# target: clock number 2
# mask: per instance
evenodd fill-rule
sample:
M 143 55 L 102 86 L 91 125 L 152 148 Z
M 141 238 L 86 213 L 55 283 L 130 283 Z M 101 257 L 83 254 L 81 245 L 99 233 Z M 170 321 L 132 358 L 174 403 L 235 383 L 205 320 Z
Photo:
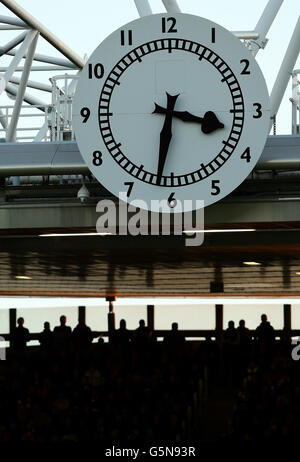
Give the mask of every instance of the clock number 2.
M 89 79 L 92 79 L 94 77 L 98 79 L 101 79 L 104 75 L 104 66 L 100 63 L 95 64 L 97 65 L 89 64 L 88 69 L 88 75 Z
M 221 190 L 219 186 L 220 180 L 212 180 L 212 186 L 211 184 L 212 189 L 211 194 L 212 195 L 214 196 L 219 195 Z
M 96 166 L 101 166 L 103 162 L 102 157 L 102 153 L 99 151 L 94 151 L 93 154 L 93 164 Z
M 244 67 L 242 71 L 241 70 L 241 75 L 249 75 L 250 73 L 249 66 L 250 64 L 248 59 L 243 59 L 239 62 L 242 64 L 244 64 Z
M 162 18 L 162 33 L 177 33 L 177 29 L 175 27 L 176 23 L 176 19 L 174 17 L 170 17 L 168 18 Z M 170 25 L 166 24 L 169 23 L 170 23 Z

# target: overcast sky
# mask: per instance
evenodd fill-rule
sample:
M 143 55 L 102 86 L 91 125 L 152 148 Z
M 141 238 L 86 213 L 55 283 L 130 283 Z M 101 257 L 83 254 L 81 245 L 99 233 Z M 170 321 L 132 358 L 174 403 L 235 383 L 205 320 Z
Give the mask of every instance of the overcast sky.
M 137 18 L 138 14 L 133 0 L 72 0 L 53 0 L 49 2 L 33 0 L 19 0 L 19 4 L 26 9 L 82 57 L 86 52 L 89 56 L 103 39 L 113 31 L 128 22 Z M 212 0 L 208 1 L 196 0 L 177 0 L 183 12 L 198 15 L 212 20 L 230 30 L 253 30 L 267 3 L 267 0 L 254 0 L 250 1 L 232 0 Z M 269 90 L 271 90 L 296 23 L 300 13 L 300 0 L 284 0 L 283 4 L 268 35 L 269 42 L 265 50 L 259 52 L 257 59 L 264 73 Z M 291 121 L 291 104 L 288 100 L 291 96 L 291 83 L 285 95 L 277 120 L 278 126 L 278 133 L 290 133 Z M 160 13 L 165 11 L 161 0 L 149 0 L 154 13 Z M 55 50 L 51 50 L 43 40 L 39 40 L 38 51 L 43 53 L 56 54 Z M 6 7 L 0 5 L 0 14 L 10 14 Z M 300 69 L 300 57 L 296 66 Z

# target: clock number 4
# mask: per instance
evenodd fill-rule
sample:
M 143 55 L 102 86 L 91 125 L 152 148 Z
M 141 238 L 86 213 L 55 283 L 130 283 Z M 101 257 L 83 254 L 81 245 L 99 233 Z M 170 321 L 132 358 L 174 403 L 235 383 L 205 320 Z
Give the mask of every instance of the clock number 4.
M 175 28 L 176 24 L 176 20 L 174 17 L 170 17 L 168 18 L 162 18 L 162 33 L 177 33 L 177 29 Z
M 95 64 L 97 65 L 89 64 L 88 67 L 88 75 L 89 79 L 92 79 L 94 76 L 96 79 L 100 79 L 103 78 L 104 74 L 104 66 L 100 63 Z
M 247 147 L 246 149 L 241 156 L 241 160 L 242 159 L 246 160 L 247 163 L 250 163 L 251 159 L 251 156 L 250 147 Z
M 93 164 L 96 166 L 101 166 L 103 162 L 102 158 L 102 154 L 101 151 L 94 151 L 93 154 Z
M 214 196 L 219 195 L 221 190 L 219 186 L 220 182 L 220 180 L 212 180 L 212 184 L 211 185 L 212 189 L 211 194 L 212 195 Z

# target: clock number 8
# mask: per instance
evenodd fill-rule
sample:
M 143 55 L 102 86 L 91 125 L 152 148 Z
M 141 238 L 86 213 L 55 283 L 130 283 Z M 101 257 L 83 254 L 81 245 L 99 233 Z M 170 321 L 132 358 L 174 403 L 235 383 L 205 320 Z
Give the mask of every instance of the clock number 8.
M 172 208 L 176 207 L 177 203 L 177 201 L 174 196 L 175 196 L 175 193 L 171 193 L 169 197 L 167 202 L 169 207 Z
M 103 162 L 102 157 L 102 153 L 99 151 L 94 151 L 93 154 L 93 164 L 96 166 L 101 166 Z

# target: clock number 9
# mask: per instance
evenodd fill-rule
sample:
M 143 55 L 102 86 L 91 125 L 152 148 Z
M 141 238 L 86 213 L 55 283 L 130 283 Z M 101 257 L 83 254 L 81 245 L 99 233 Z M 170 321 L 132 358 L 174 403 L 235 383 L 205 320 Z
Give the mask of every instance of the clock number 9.
M 215 196 L 220 194 L 220 190 L 221 191 L 219 186 L 220 180 L 212 180 L 212 186 L 211 186 L 212 188 L 211 195 Z
M 177 203 L 177 201 L 174 196 L 175 196 L 175 193 L 171 193 L 169 197 L 167 202 L 169 207 L 172 208 L 176 207 Z
M 90 109 L 86 107 L 85 107 L 81 109 L 80 113 L 83 118 L 83 119 L 82 123 L 86 123 L 88 120 L 90 116 Z
M 102 153 L 99 151 L 94 151 L 93 154 L 93 164 L 96 166 L 101 166 L 103 162 L 102 157 Z
M 97 79 L 101 79 L 104 75 L 104 67 L 101 63 L 97 63 L 96 65 L 89 64 L 88 69 L 88 75 L 89 79 L 92 79 L 94 77 Z
M 162 18 L 162 33 L 177 33 L 177 29 L 175 27 L 176 23 L 176 19 L 174 17 L 170 17 L 168 18 Z M 167 29 L 167 23 L 171 23 L 170 26 L 169 25 Z

